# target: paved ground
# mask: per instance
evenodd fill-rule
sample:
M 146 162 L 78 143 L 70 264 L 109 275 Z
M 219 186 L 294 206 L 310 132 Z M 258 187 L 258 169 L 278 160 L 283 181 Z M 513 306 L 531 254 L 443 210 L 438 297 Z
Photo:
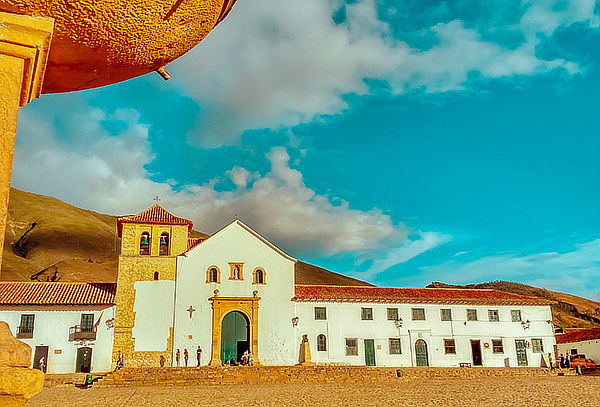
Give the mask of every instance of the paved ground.
M 231 385 L 196 387 L 174 387 L 100 389 L 48 388 L 28 402 L 27 407 L 65 406 L 76 407 L 154 406 L 158 407 L 177 406 L 185 407 L 198 406 L 240 407 L 253 406 L 267 407 L 292 406 L 365 406 L 406 406 L 465 407 L 476 406 L 493 407 L 548 406 L 555 407 L 586 406 L 600 407 L 600 377 L 585 376 L 581 377 L 565 377 L 519 378 L 501 378 L 462 380 L 452 379 L 420 380 L 400 380 L 392 387 L 380 384 L 372 385 L 350 385 L 320 384 L 300 385 L 291 384 L 275 385 Z

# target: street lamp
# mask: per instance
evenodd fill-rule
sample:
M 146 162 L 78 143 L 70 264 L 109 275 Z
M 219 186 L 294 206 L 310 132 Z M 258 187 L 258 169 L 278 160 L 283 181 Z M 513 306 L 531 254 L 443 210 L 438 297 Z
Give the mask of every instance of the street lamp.
M 529 320 L 525 321 L 522 321 L 521 324 L 524 330 L 525 329 L 529 329 L 531 324 L 531 321 Z
M 395 323 L 396 328 L 398 328 L 398 329 L 402 327 L 403 322 L 402 318 L 398 318 L 394 320 L 394 325 Z
M 296 327 L 297 326 L 299 321 L 299 317 L 295 316 L 297 317 L 293 317 L 291 320 L 293 327 Z

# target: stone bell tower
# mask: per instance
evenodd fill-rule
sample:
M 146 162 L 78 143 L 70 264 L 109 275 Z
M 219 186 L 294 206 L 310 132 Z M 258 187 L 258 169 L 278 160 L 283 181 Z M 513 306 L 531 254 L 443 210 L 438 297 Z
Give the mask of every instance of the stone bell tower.
M 160 349 L 150 351 L 136 347 L 136 339 L 134 335 L 134 327 L 139 318 L 135 319 L 136 294 L 140 282 L 165 281 L 173 281 L 173 288 L 176 276 L 177 256 L 187 252 L 189 242 L 194 242 L 189 236 L 193 226 L 192 221 L 174 216 L 159 205 L 155 205 L 139 214 L 117 218 L 118 235 L 121 239 L 121 252 L 119 257 L 116 299 L 116 315 L 113 350 L 113 361 L 116 361 L 119 350 L 124 353 L 126 365 L 130 367 L 143 366 L 159 366 L 162 355 L 166 366 L 171 364 L 173 336 L 173 327 L 171 323 L 167 341 Z M 163 318 L 170 317 L 162 314 Z

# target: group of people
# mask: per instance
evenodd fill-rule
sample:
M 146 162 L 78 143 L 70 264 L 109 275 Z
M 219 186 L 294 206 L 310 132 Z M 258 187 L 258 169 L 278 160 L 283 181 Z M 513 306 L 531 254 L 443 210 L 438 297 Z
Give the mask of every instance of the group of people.
M 560 368 L 571 368 L 571 362 L 569 354 L 567 352 L 566 356 L 562 354 L 561 353 L 558 362 Z
M 198 346 L 196 351 L 197 361 L 197 366 L 198 368 L 201 364 L 202 352 L 203 352 L 200 346 Z M 184 362 L 184 366 L 188 368 L 189 354 L 187 348 L 184 348 L 183 354 Z M 180 367 L 181 359 L 181 353 L 180 349 L 177 349 L 175 356 L 176 364 L 177 367 Z
M 245 366 L 251 366 L 253 363 L 253 356 L 251 352 L 247 350 L 246 350 L 241 357 L 240 364 L 240 365 Z M 228 354 L 223 362 L 222 361 L 223 365 L 228 366 L 237 365 L 236 361 L 232 356 Z

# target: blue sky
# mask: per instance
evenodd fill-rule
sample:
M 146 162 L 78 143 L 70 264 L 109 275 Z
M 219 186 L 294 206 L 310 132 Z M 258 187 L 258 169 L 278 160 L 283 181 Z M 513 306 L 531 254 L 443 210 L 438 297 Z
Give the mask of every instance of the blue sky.
M 122 214 L 143 210 L 159 194 L 168 210 L 194 219 L 197 229 L 212 233 L 236 215 L 293 255 L 322 266 L 383 285 L 422 286 L 430 282 L 471 283 L 501 279 L 522 282 L 600 299 L 599 137 L 600 45 L 598 6 L 592 1 L 454 1 L 442 2 L 307 0 L 255 0 L 239 1 L 229 18 L 192 52 L 167 67 L 175 78 L 166 83 L 155 74 L 99 89 L 62 95 L 46 95 L 23 110 L 18 135 L 13 185 L 26 190 L 56 196 L 73 204 L 107 213 Z

